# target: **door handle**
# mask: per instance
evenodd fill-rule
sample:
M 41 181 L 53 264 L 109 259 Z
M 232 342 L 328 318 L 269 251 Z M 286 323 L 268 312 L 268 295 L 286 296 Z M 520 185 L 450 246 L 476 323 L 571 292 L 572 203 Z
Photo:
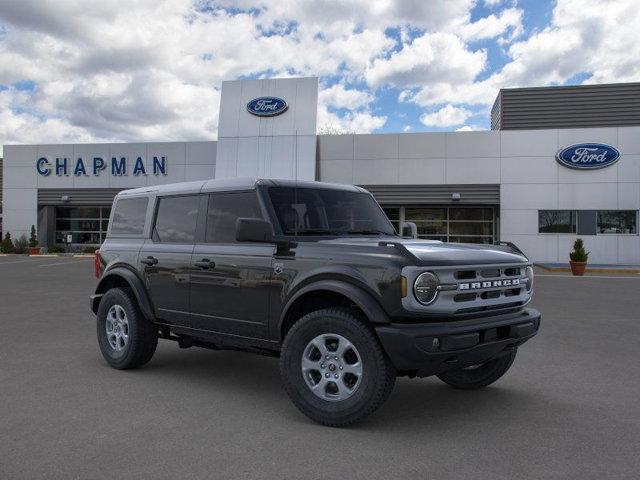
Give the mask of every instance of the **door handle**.
M 215 263 L 206 258 L 199 261 L 194 262 L 194 266 L 198 267 L 202 269 L 208 269 L 213 268 L 215 267 Z
M 149 256 L 140 260 L 143 264 L 150 266 L 156 265 L 158 263 L 158 259 L 152 256 Z

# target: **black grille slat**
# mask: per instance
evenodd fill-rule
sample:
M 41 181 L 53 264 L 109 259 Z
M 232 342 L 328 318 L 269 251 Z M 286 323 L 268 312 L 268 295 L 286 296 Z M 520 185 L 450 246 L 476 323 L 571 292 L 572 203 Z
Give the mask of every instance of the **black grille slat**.
M 500 269 L 484 269 L 480 271 L 480 275 L 485 278 L 497 278 L 501 276 L 501 274 Z

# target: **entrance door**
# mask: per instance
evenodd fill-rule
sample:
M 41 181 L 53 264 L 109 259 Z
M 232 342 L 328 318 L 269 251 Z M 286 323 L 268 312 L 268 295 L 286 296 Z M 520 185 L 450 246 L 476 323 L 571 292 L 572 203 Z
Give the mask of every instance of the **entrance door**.
M 152 239 L 146 241 L 140 253 L 139 259 L 144 278 L 156 315 L 162 322 L 174 325 L 188 325 L 189 313 L 189 272 L 194 246 L 200 199 L 201 195 L 184 195 L 182 196 L 164 197 L 159 199 Z
M 250 192 L 236 192 L 214 193 L 209 196 L 206 224 L 205 242 L 196 244 L 192 257 L 191 272 L 190 307 L 193 327 L 216 332 L 241 336 L 267 338 L 269 315 L 269 294 L 271 286 L 272 264 L 275 248 L 274 244 L 235 242 L 236 218 L 264 218 L 255 191 Z

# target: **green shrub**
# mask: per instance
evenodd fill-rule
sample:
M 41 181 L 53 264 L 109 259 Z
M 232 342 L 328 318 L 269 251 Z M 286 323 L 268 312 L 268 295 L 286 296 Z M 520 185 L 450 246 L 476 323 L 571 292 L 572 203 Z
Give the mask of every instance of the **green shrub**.
M 579 238 L 575 240 L 572 253 L 570 251 L 570 259 L 575 262 L 587 262 L 589 254 L 590 253 L 585 251 L 584 244 L 582 239 Z
M 53 245 L 49 247 L 48 248 L 48 253 L 53 253 L 51 254 L 60 253 L 64 253 L 65 251 L 64 247 L 63 247 L 59 245 Z
M 38 243 L 36 231 L 34 224 L 33 226 L 32 224 L 31 228 L 29 240 L 29 247 L 37 247 Z
M 0 252 L 5 253 L 13 253 L 15 249 L 9 232 L 7 232 L 5 236 L 0 245 Z
M 83 253 L 88 254 L 94 254 L 95 251 L 98 250 L 99 247 L 95 246 L 87 246 L 83 248 Z
M 22 254 L 27 253 L 28 241 L 26 236 L 25 235 L 21 235 L 14 243 L 14 252 L 18 254 Z

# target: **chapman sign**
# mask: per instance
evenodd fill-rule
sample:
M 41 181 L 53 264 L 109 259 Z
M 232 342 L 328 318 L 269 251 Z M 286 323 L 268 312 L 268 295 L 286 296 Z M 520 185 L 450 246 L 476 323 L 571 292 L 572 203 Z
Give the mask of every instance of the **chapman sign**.
M 589 170 L 604 168 L 617 162 L 620 156 L 619 151 L 615 148 L 608 145 L 596 143 L 584 143 L 570 146 L 562 149 L 557 153 L 556 158 L 559 163 L 569 168 Z
M 79 176 L 98 176 L 104 171 L 114 176 L 124 176 L 130 173 L 136 176 L 153 174 L 154 175 L 167 175 L 167 165 L 165 156 L 158 157 L 154 156 L 151 165 L 145 165 L 144 158 L 139 156 L 133 161 L 129 162 L 127 157 L 113 157 L 108 161 L 100 157 L 94 157 L 90 159 L 84 159 L 80 156 L 74 161 L 65 157 L 61 158 L 49 159 L 45 157 L 38 158 L 36 162 L 37 173 L 43 176 L 47 176 L 53 173 L 58 176 L 66 176 L 70 175 Z
M 254 115 L 264 117 L 280 115 L 287 110 L 288 106 L 285 100 L 277 97 L 260 97 L 252 100 L 247 104 L 247 108 L 248 112 Z

